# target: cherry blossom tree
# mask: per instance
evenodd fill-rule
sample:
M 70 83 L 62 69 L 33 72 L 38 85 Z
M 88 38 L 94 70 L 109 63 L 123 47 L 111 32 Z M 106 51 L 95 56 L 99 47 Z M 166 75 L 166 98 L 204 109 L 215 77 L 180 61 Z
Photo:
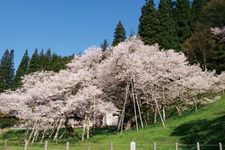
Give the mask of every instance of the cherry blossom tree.
M 123 130 L 124 118 L 127 120 L 125 129 L 131 127 L 131 122 L 135 122 L 138 131 L 138 118 L 143 128 L 143 121 L 141 108 L 145 107 L 146 111 L 153 109 L 155 119 L 158 112 L 164 127 L 165 125 L 164 121 L 166 117 L 165 112 L 165 108 L 174 105 L 178 108 L 180 104 L 192 105 L 197 106 L 197 102 L 194 98 L 201 93 L 207 92 L 213 88 L 212 86 L 216 77 L 214 76 L 214 72 L 202 71 L 200 67 L 196 65 L 189 65 L 186 58 L 183 53 L 178 53 L 172 50 L 160 50 L 158 45 L 148 46 L 144 45 L 142 41 L 135 37 L 134 37 L 124 42 L 113 48 L 110 56 L 99 65 L 98 72 L 99 84 L 104 91 L 105 97 L 116 104 L 121 110 L 120 120 L 118 126 L 118 130 Z M 131 110 L 132 106 L 134 110 Z
M 167 116 L 167 110 L 175 107 L 180 115 L 183 107 L 196 107 L 203 102 L 198 97 L 198 95 L 214 91 L 223 91 L 225 88 L 225 78 L 224 73 L 217 77 L 213 71 L 202 71 L 198 65 L 188 65 L 187 59 L 183 53 L 178 53 L 173 50 L 161 50 L 157 44 L 152 46 L 144 45 L 142 41 L 137 37 L 132 37 L 116 46 L 109 49 L 105 52 L 102 52 L 101 48 L 95 47 L 88 48 L 81 56 L 75 56 L 73 60 L 68 64 L 68 68 L 57 73 L 51 72 L 35 72 L 24 77 L 22 82 L 23 86 L 19 89 L 15 91 L 10 91 L 0 94 L 0 111 L 7 114 L 11 111 L 16 111 L 22 125 L 28 129 L 26 138 L 33 143 L 37 141 L 37 137 L 41 135 L 42 140 L 47 137 L 56 140 L 62 138 L 65 133 L 59 135 L 60 128 L 65 127 L 68 134 L 75 134 L 73 127 L 83 127 L 82 141 L 85 137 L 90 138 L 90 128 L 96 126 L 102 126 L 106 118 L 117 120 L 118 131 L 121 131 L 136 127 L 137 131 L 141 126 L 143 129 L 147 113 L 151 112 L 155 123 L 156 121 L 158 114 L 164 127 Z M 111 117 L 105 117 L 110 113 Z

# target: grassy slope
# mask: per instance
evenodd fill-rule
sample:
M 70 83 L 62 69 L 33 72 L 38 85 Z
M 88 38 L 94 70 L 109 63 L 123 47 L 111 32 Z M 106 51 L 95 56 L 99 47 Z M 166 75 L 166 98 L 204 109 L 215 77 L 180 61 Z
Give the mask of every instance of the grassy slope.
M 174 150 L 174 143 L 178 142 L 178 143 L 182 144 L 179 149 L 195 149 L 195 145 L 191 145 L 199 141 L 202 145 L 201 149 L 214 150 L 219 149 L 217 143 L 225 141 L 225 98 L 221 99 L 216 102 L 200 109 L 196 112 L 192 112 L 180 118 L 174 119 L 175 118 L 166 121 L 166 126 L 164 129 L 161 124 L 151 125 L 137 132 L 135 131 L 130 131 L 115 135 L 105 130 L 91 138 L 90 141 L 92 146 L 91 150 L 105 150 L 109 149 L 109 143 L 112 142 L 114 143 L 114 149 L 118 150 L 122 150 L 129 149 L 129 144 L 132 140 L 137 142 L 137 150 L 145 150 L 153 148 L 153 142 L 156 142 L 158 145 L 158 150 Z M 23 136 L 17 132 L 10 132 L 0 136 L 0 141 L 7 137 L 11 141 L 15 141 Z M 87 150 L 87 142 L 76 142 L 72 139 L 67 139 L 73 144 L 71 149 L 82 150 Z M 57 144 L 50 143 L 50 149 L 65 149 L 65 144 Z M 39 145 L 32 148 L 39 149 L 44 149 L 39 147 L 43 147 L 43 145 Z

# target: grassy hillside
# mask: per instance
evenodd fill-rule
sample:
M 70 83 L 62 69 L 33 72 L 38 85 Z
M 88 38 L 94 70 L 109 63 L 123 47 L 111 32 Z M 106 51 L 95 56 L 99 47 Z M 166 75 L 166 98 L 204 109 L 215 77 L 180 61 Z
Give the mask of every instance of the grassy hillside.
M 114 134 L 113 130 L 108 129 L 104 129 L 97 131 L 97 134 L 90 139 L 91 146 L 91 150 L 108 150 L 111 142 L 113 143 L 115 150 L 124 150 L 129 149 L 129 143 L 133 141 L 137 142 L 137 150 L 142 150 L 153 149 L 153 143 L 156 142 L 158 146 L 158 150 L 174 150 L 176 142 L 180 144 L 179 148 L 185 150 L 196 149 L 195 142 L 200 142 L 201 146 L 201 150 L 203 149 L 212 150 L 219 150 L 218 142 L 225 142 L 225 97 L 215 103 L 204 107 L 196 111 L 191 112 L 182 117 L 174 119 L 174 118 L 166 121 L 166 126 L 164 129 L 160 123 L 153 125 L 148 126 L 138 132 L 134 131 L 128 131 L 121 134 Z M 0 149 L 3 144 L 3 140 L 7 138 L 11 142 L 8 144 L 15 147 L 20 146 L 22 150 L 22 138 L 24 135 L 24 131 L 8 131 L 1 134 L 0 137 L 1 143 Z M 76 139 L 70 138 L 65 139 L 58 144 L 54 143 L 49 144 L 51 150 L 56 149 L 65 149 L 65 141 L 70 141 L 71 145 L 71 149 L 80 150 L 87 150 L 88 142 L 80 142 Z M 35 150 L 43 149 L 43 145 L 39 144 L 34 146 L 30 147 L 30 149 L 37 149 Z M 18 148 L 14 149 L 18 150 Z

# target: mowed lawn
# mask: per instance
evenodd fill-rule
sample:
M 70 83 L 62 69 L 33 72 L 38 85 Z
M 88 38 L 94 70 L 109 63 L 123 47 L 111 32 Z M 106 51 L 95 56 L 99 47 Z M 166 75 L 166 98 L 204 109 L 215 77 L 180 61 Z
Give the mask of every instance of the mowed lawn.
M 197 112 L 193 111 L 185 114 L 181 117 L 177 118 L 172 118 L 166 121 L 166 127 L 164 128 L 160 123 L 153 125 L 148 126 L 143 129 L 141 129 L 137 132 L 134 130 L 116 134 L 110 129 L 105 129 L 97 130 L 95 135 L 88 141 L 82 142 L 75 138 L 68 137 L 56 143 L 52 141 L 49 141 L 48 146 L 48 150 L 62 150 L 66 149 L 66 142 L 69 141 L 70 143 L 70 150 L 88 150 L 89 147 L 92 150 L 110 150 L 111 142 L 113 145 L 113 150 L 128 150 L 131 141 L 135 141 L 137 145 L 137 150 L 149 150 L 153 149 L 153 143 L 156 142 L 157 144 L 157 150 L 175 150 L 175 143 L 179 143 L 179 149 L 183 150 L 187 150 L 196 149 L 196 143 L 199 142 L 202 150 L 219 150 L 219 142 L 225 143 L 225 97 L 215 103 L 211 104 L 201 108 Z M 3 148 L 4 139 L 8 139 L 8 150 L 24 150 L 23 145 L 24 131 L 8 131 L 0 134 L 0 149 L 4 149 Z M 31 150 L 40 150 L 44 149 L 44 144 L 39 143 L 32 146 L 30 145 L 28 149 Z

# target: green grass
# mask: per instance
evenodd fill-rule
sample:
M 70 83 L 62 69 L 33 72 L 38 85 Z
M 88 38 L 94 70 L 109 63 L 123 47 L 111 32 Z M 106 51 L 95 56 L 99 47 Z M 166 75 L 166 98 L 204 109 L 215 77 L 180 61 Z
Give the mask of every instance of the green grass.
M 146 126 L 144 129 L 141 129 L 137 132 L 133 130 L 117 134 L 115 134 L 113 130 L 109 129 L 102 129 L 96 131 L 96 135 L 92 137 L 89 141 L 81 142 L 76 139 L 71 138 L 67 137 L 62 141 L 57 144 L 51 141 L 50 140 L 49 146 L 49 150 L 65 149 L 66 147 L 65 141 L 70 141 L 70 150 L 87 150 L 88 144 L 90 141 L 91 145 L 91 150 L 108 150 L 111 142 L 112 142 L 114 146 L 114 150 L 129 150 L 129 143 L 134 140 L 137 144 L 137 150 L 147 150 L 153 149 L 153 143 L 156 142 L 159 150 L 175 150 L 175 144 L 176 142 L 180 144 L 180 149 L 187 150 L 196 149 L 195 142 L 200 142 L 201 146 L 201 150 L 219 150 L 218 143 L 221 142 L 225 142 L 225 97 L 215 103 L 207 105 L 207 106 L 200 108 L 197 112 L 195 111 L 190 112 L 179 118 L 172 118 L 166 121 L 166 126 L 164 129 L 160 123 L 153 125 Z M 11 146 L 16 147 L 15 149 L 11 148 L 8 150 L 18 150 L 19 145 L 23 150 L 23 141 L 24 131 L 8 131 L 0 135 L 0 149 L 2 149 L 4 139 L 8 139 Z M 37 143 L 37 145 L 29 147 L 29 150 L 39 150 L 43 149 L 43 145 Z

